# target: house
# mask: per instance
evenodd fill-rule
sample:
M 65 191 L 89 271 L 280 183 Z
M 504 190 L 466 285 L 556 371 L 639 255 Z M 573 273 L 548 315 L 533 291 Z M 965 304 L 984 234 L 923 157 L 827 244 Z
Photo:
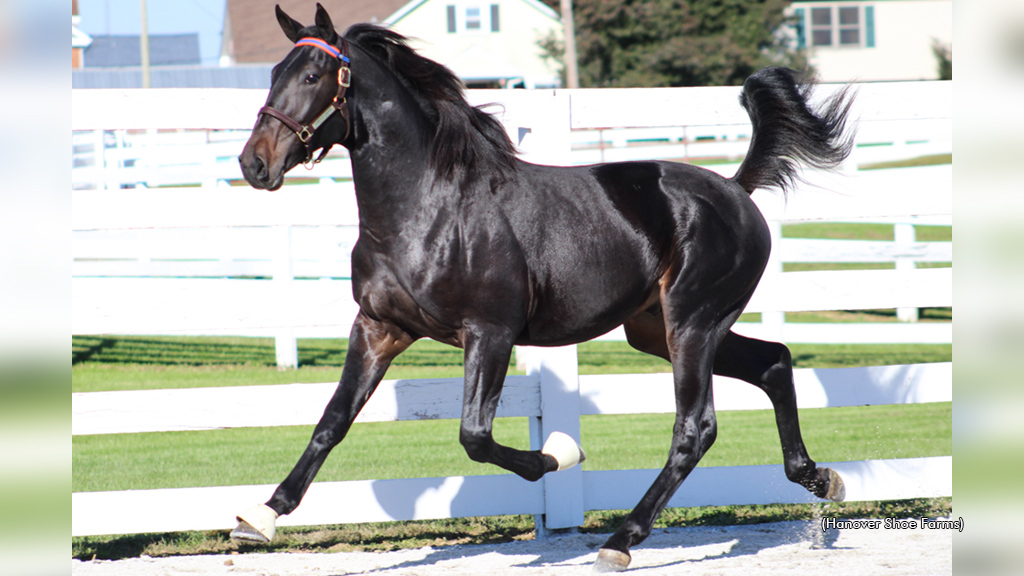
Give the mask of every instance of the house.
M 553 37 L 560 41 L 562 37 L 562 27 L 559 14 L 538 0 L 412 0 L 385 20 L 386 25 L 414 40 L 410 44 L 422 54 L 451 68 L 471 88 L 490 88 L 520 86 L 530 88 L 560 86 L 559 64 L 546 58 L 541 48 L 541 40 Z
M 94 35 L 91 44 L 84 50 L 84 67 L 89 68 L 106 68 L 137 67 L 141 66 L 141 40 L 139 35 Z M 201 63 L 198 33 L 149 35 L 149 59 L 151 67 L 193 65 L 197 66 Z
M 288 15 L 306 25 L 313 24 L 316 3 L 311 0 L 228 0 L 225 11 L 220 62 L 222 66 L 249 63 L 278 63 L 293 47 L 281 31 L 275 15 L 275 5 L 279 5 Z M 318 0 L 330 14 L 337 31 L 343 32 L 353 24 L 362 22 L 381 23 L 389 16 L 404 5 L 409 0 Z
M 87 34 L 79 29 L 80 17 L 77 0 L 72 0 L 72 68 L 81 68 L 83 64 L 84 50 L 89 47 L 92 42 L 92 38 Z
M 538 42 L 552 34 L 560 41 L 562 29 L 558 14 L 538 0 L 320 0 L 340 33 L 359 21 L 377 23 L 391 28 L 411 39 L 411 45 L 424 55 L 450 67 L 471 87 L 526 86 L 559 86 L 558 65 L 545 59 Z M 281 32 L 275 17 L 274 5 L 279 4 L 286 13 L 304 24 L 311 24 L 314 16 L 313 3 L 308 0 L 227 0 L 220 64 L 224 66 L 245 63 L 277 63 L 293 47 Z
M 939 63 L 934 50 L 935 46 L 952 47 L 952 0 L 858 0 L 852 1 L 806 0 L 791 3 L 789 11 L 795 21 L 794 37 L 798 47 L 807 49 L 810 62 L 818 72 L 820 80 L 826 82 L 928 80 L 939 79 Z

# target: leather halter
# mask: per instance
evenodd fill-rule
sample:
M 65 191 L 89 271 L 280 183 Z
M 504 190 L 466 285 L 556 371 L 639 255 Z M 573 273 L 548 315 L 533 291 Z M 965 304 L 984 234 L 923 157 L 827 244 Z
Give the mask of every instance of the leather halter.
M 301 124 L 284 113 L 268 105 L 263 107 L 259 110 L 258 115 L 266 114 L 277 119 L 294 132 L 306 148 L 307 154 L 304 164 L 308 164 L 312 158 L 313 150 L 311 143 L 312 138 L 317 129 L 336 111 L 340 113 L 345 122 L 345 134 L 343 140 L 348 137 L 351 128 L 350 123 L 350 117 L 345 94 L 351 83 L 351 71 L 349 64 L 348 45 L 344 38 L 340 38 L 340 49 L 323 40 L 317 38 L 307 37 L 296 42 L 296 47 L 309 46 L 319 49 L 339 59 L 338 82 L 337 92 L 332 101 L 320 114 L 307 124 Z M 313 163 L 318 163 L 323 160 L 333 144 L 327 144 Z

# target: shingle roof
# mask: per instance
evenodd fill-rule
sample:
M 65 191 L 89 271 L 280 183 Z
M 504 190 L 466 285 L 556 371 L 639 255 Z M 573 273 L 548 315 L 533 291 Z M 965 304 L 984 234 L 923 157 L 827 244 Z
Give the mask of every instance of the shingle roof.
M 141 66 L 141 58 L 140 37 L 136 35 L 92 35 L 92 44 L 84 51 L 84 65 L 89 68 L 102 67 L 122 67 Z M 150 66 L 182 65 L 200 64 L 199 36 L 196 32 L 189 34 L 161 35 L 149 35 Z
M 230 19 L 230 31 L 233 43 L 233 55 L 236 63 L 267 63 L 280 61 L 292 47 L 281 31 L 276 19 L 274 7 L 278 3 L 283 10 L 293 18 L 306 25 L 314 23 L 315 3 L 310 0 L 228 0 L 226 18 Z M 350 25 L 361 22 L 381 22 L 408 2 L 408 0 L 319 0 L 331 16 L 336 29 L 342 34 Z
M 180 66 L 159 67 L 151 69 L 151 88 L 235 88 L 266 89 L 270 88 L 271 64 L 224 67 Z M 97 68 L 72 70 L 72 89 L 109 88 L 142 88 L 142 74 L 139 67 L 133 68 Z

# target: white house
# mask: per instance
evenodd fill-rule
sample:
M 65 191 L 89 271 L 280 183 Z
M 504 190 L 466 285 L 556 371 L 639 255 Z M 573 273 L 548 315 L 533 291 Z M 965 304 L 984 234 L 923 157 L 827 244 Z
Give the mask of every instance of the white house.
M 562 40 L 562 27 L 558 14 L 538 0 L 412 0 L 383 21 L 387 26 L 414 40 L 410 43 L 422 54 L 449 67 L 470 87 L 506 87 L 521 86 L 530 88 L 559 87 L 559 64 L 545 58 L 539 42 L 547 36 Z
M 851 1 L 813 0 L 792 2 L 789 10 L 796 20 L 796 41 L 799 47 L 807 48 L 810 62 L 817 70 L 822 81 L 834 82 L 938 79 L 938 61 L 932 49 L 935 44 L 952 46 L 952 0 L 859 0 Z

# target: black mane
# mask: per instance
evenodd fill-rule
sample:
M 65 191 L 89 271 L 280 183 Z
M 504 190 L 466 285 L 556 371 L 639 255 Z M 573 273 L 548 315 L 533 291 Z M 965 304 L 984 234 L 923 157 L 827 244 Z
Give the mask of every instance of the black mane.
M 464 85 L 454 73 L 443 65 L 421 56 L 408 46 L 406 37 L 387 29 L 369 24 L 355 24 L 346 31 L 345 38 L 376 57 L 387 66 L 415 97 L 435 128 L 431 156 L 434 169 L 445 179 L 454 180 L 460 176 L 482 170 L 495 171 L 495 175 L 507 176 L 515 170 L 515 149 L 501 124 L 495 117 L 468 103 L 464 96 Z

